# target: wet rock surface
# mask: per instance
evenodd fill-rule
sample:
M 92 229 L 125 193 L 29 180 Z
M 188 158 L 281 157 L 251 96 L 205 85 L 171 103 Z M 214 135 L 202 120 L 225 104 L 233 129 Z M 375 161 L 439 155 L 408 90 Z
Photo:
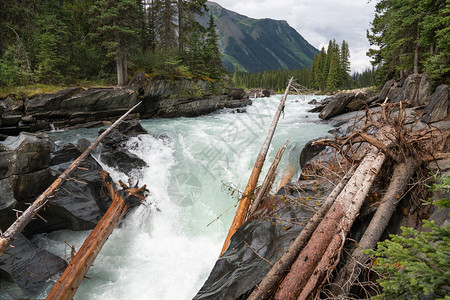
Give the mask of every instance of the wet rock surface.
M 141 159 L 128 150 L 127 141 L 132 137 L 136 137 L 140 134 L 147 134 L 148 132 L 142 127 L 138 121 L 134 120 L 132 121 L 124 122 L 120 124 L 113 130 L 102 140 L 100 150 L 100 160 L 104 163 L 111 167 L 120 169 L 123 172 L 127 174 L 137 169 L 147 166 L 147 164 Z M 98 133 L 100 134 L 105 130 L 102 130 Z
M 426 105 L 421 121 L 427 123 L 431 123 L 436 122 L 442 120 L 447 117 L 449 104 L 450 104 L 449 95 L 449 87 L 446 85 L 440 85 L 436 90 L 427 106 Z
M 144 102 L 127 118 L 131 119 L 164 117 L 193 117 L 210 113 L 223 108 L 238 108 L 252 104 L 242 89 L 234 89 L 228 92 L 220 84 L 202 80 L 194 81 L 190 80 L 168 81 L 157 80 L 150 82 L 144 73 L 137 73 L 127 87 L 121 88 L 92 88 L 86 89 L 78 87 L 65 89 L 52 94 L 41 94 L 29 98 L 20 99 L 10 96 L 0 101 L 0 140 L 4 139 L 9 135 L 17 135 L 21 132 L 32 132 L 51 129 L 72 128 L 102 126 L 106 122 L 115 120 L 139 102 Z
M 304 227 L 301 220 L 308 219 L 313 215 L 313 211 L 294 203 L 285 206 L 285 197 L 280 195 L 272 200 L 271 208 L 263 207 L 265 217 L 250 221 L 241 226 L 232 237 L 228 248 L 216 263 L 209 277 L 194 299 L 245 299 L 262 279 L 272 266 L 267 261 L 273 264 L 278 260 L 292 241 Z
M 10 281 L 14 281 L 19 287 L 28 291 L 34 291 L 40 289 L 46 282 L 50 278 L 56 275 L 65 269 L 67 265 L 66 261 L 56 256 L 45 250 L 41 249 L 32 243 L 21 234 L 10 244 L 14 247 L 8 247 L 7 249 L 0 258 L 0 278 Z
M 0 279 L 11 280 L 24 289 L 34 289 L 66 266 L 64 261 L 35 246 L 27 239 L 36 234 L 64 229 L 77 230 L 93 229 L 109 207 L 111 201 L 106 193 L 102 188 L 103 180 L 100 172 L 103 168 L 92 156 L 88 156 L 74 172 L 70 178 L 60 187 L 48 201 L 44 209 L 39 212 L 40 217 L 32 220 L 25 228 L 13 252 L 0 256 Z M 46 134 L 21 133 L 19 137 L 10 137 L 0 144 L 0 230 L 5 231 L 17 218 L 16 212 L 12 210 L 23 211 L 64 171 L 77 159 L 90 144 L 87 140 L 81 139 L 76 146 L 72 144 L 67 144 L 60 146 L 55 145 Z M 104 145 L 112 159 L 126 157 L 126 161 L 119 162 L 135 167 L 143 161 L 127 153 L 124 146 L 130 138 L 147 132 L 141 127 L 138 121 L 122 123 L 112 135 L 105 137 Z M 29 279 L 30 274 L 37 274 L 35 278 Z

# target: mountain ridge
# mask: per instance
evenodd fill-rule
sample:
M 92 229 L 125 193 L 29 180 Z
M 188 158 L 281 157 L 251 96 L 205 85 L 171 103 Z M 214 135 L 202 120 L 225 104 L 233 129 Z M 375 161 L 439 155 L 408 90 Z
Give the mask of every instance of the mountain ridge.
M 219 36 L 219 45 L 223 54 L 222 60 L 225 67 L 233 72 L 236 65 L 240 71 L 255 72 L 269 70 L 280 69 L 291 69 L 307 67 L 311 66 L 313 57 L 319 51 L 311 45 L 293 28 L 284 20 L 276 20 L 268 18 L 258 19 L 250 18 L 233 11 L 227 9 L 212 1 L 205 2 L 210 10 L 202 16 L 198 17 L 198 21 L 205 27 L 211 13 L 214 17 L 217 25 L 216 29 Z

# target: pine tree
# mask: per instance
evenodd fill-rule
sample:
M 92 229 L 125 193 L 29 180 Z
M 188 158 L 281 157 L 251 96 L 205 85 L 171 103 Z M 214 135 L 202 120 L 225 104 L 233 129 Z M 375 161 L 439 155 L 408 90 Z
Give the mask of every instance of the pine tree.
M 205 59 L 206 68 L 206 72 L 208 76 L 214 79 L 218 79 L 224 72 L 221 59 L 221 54 L 219 49 L 218 40 L 218 36 L 216 32 L 216 27 L 213 15 L 211 13 L 206 33 L 206 37 L 204 53 Z
M 327 79 L 326 86 L 327 91 L 333 91 L 337 89 L 339 85 L 339 58 L 338 53 L 334 52 L 335 53 L 332 53 L 329 71 Z
M 108 52 L 108 56 L 114 56 L 116 62 L 117 84 L 122 87 L 128 81 L 127 64 L 128 49 L 133 43 L 138 35 L 139 29 L 139 24 L 136 24 L 139 19 L 139 8 L 136 1 L 132 0 L 100 0 L 95 2 L 91 10 L 93 17 L 91 23 L 95 32 L 102 40 L 104 46 Z

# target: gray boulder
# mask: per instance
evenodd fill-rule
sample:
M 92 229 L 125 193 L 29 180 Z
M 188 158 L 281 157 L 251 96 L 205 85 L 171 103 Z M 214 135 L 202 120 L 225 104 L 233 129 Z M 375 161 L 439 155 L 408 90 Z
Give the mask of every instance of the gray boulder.
M 347 108 L 351 111 L 356 111 L 361 109 L 370 104 L 369 101 L 369 99 L 373 102 L 376 99 L 369 98 L 368 95 L 366 93 L 360 92 L 355 95 L 355 97 L 347 104 Z
M 101 145 L 100 160 L 104 163 L 111 167 L 116 168 L 127 174 L 134 170 L 147 166 L 147 163 L 132 153 L 127 149 L 126 144 L 129 138 L 138 136 L 140 134 L 146 134 L 148 133 L 136 119 L 132 121 L 122 122 L 102 140 Z M 100 135 L 104 130 L 104 129 L 99 132 Z
M 447 117 L 448 113 L 449 101 L 449 87 L 446 85 L 440 85 L 436 90 L 432 96 L 430 101 L 426 107 L 425 107 L 421 121 L 427 123 L 431 123 L 436 122 L 442 120 Z
M 61 188 L 56 191 L 53 198 L 49 199 L 48 205 L 45 210 L 39 214 L 48 222 L 45 222 L 39 218 L 34 219 L 25 229 L 24 233 L 30 235 L 64 229 L 77 230 L 86 230 L 94 228 L 96 224 L 101 218 L 108 207 L 110 203 L 110 199 L 102 191 L 102 178 L 100 172 L 102 169 L 98 162 L 89 155 L 75 171 L 69 180 L 64 183 Z M 56 150 L 52 155 L 51 165 L 49 170 L 51 177 L 50 183 L 60 175 L 74 160 L 78 158 L 81 153 L 73 144 L 67 144 Z
M 34 134 L 22 132 L 18 137 L 9 137 L 4 141 L 0 143 L 0 179 L 15 175 L 33 172 L 37 170 L 41 170 L 48 167 L 50 163 L 50 140 L 46 134 Z
M 407 101 L 409 102 L 411 106 L 418 106 L 419 104 L 417 100 L 417 97 L 419 97 L 419 92 L 421 79 L 421 75 L 419 74 L 412 74 L 407 77 L 403 85 L 403 89 L 400 96 L 399 97 L 399 101 Z
M 21 234 L 10 244 L 15 247 L 8 247 L 2 256 L 0 256 L 0 279 L 15 282 L 18 286 L 27 291 L 33 291 L 40 290 L 46 283 L 49 279 L 61 272 L 65 269 L 67 265 L 66 261 L 56 256 L 45 250 L 39 248 Z
M 419 105 L 426 105 L 430 102 L 431 98 L 431 94 L 430 92 L 431 86 L 430 82 L 427 77 L 426 74 L 422 74 L 422 75 L 419 88 Z
M 241 99 L 247 96 L 244 89 L 240 88 L 230 88 L 227 94 L 229 99 Z
M 25 101 L 25 108 L 27 115 L 31 115 L 41 113 L 47 113 L 54 110 L 59 110 L 61 102 L 65 99 L 69 98 L 82 91 L 82 88 L 69 88 L 57 92 L 53 94 L 40 94 L 32 98 Z
M 0 115 L 23 115 L 24 113 L 24 104 L 22 100 L 17 99 L 12 96 L 10 96 L 3 100 L 0 100 Z
M 184 117 L 194 117 L 210 113 L 225 108 L 237 108 L 253 104 L 251 100 L 246 98 L 234 100 L 232 99 L 228 99 L 227 95 L 220 95 L 218 96 L 209 96 L 202 99 L 165 99 L 158 97 L 144 97 L 144 101 L 141 110 L 141 116 L 146 117 L 163 117 L 167 118 Z
M 394 83 L 394 80 L 392 79 L 388 81 L 387 81 L 383 87 L 380 93 L 379 98 L 382 103 L 386 98 L 390 90 Z
M 406 78 L 403 78 L 398 81 L 394 82 L 394 83 L 391 87 L 387 95 L 387 97 L 391 103 L 397 103 L 404 100 L 402 98 L 403 87 L 406 80 Z
M 334 96 L 321 112 L 319 115 L 319 118 L 324 119 L 329 119 L 337 115 L 339 115 L 346 112 L 347 108 L 346 108 L 349 103 L 354 99 L 355 95 L 354 93 L 344 93 Z

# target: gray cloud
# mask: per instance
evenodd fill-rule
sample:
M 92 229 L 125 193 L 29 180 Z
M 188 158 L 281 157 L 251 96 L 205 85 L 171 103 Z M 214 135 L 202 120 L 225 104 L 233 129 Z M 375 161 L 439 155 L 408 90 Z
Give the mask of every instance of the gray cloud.
M 369 45 L 366 36 L 366 31 L 369 27 L 374 15 L 375 1 L 361 0 L 279 0 L 265 0 L 261 1 L 249 0 L 245 1 L 227 0 L 215 0 L 215 2 L 228 9 L 253 18 L 270 18 L 280 20 L 285 20 L 294 28 L 311 44 L 320 50 L 323 46 L 326 48 L 330 39 L 335 39 L 340 44 L 342 40 L 346 40 L 349 44 L 350 50 L 352 71 L 361 71 L 370 66 L 369 58 L 366 55 Z

